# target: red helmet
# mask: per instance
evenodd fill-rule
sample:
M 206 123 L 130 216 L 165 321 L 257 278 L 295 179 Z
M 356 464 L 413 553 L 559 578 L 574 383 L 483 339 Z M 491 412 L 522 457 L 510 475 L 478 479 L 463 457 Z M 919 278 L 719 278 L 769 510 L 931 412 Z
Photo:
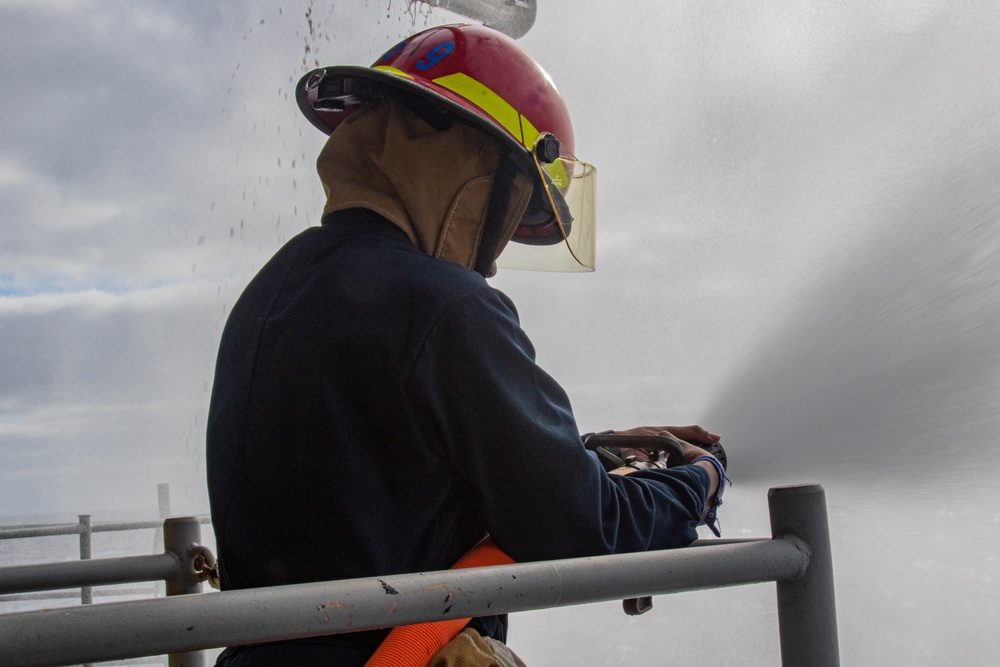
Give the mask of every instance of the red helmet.
M 549 245 L 570 240 L 570 224 L 576 218 L 563 199 L 575 177 L 574 136 L 567 106 L 549 75 L 513 39 L 493 29 L 477 25 L 451 25 L 428 29 L 404 40 L 387 51 L 371 67 L 339 66 L 320 68 L 307 73 L 296 86 L 296 98 L 301 111 L 312 124 L 328 135 L 349 115 L 370 99 L 392 95 L 404 98 L 412 108 L 433 125 L 435 115 L 453 117 L 501 140 L 531 173 L 537 170 L 544 188 L 536 188 L 539 205 L 523 219 L 512 240 L 534 245 Z M 593 186 L 592 178 L 585 189 L 589 190 L 592 199 Z

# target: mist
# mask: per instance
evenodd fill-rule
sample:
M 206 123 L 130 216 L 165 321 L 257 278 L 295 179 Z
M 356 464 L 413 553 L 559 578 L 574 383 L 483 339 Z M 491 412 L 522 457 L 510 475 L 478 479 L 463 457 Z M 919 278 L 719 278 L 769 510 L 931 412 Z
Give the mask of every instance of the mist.
M 705 419 L 739 431 L 742 456 L 736 466 L 741 478 L 758 480 L 802 476 L 821 471 L 825 477 L 922 484 L 924 477 L 957 482 L 999 462 L 994 442 L 1000 426 L 1000 349 L 1000 277 L 994 265 L 1000 244 L 1000 186 L 995 179 L 1000 165 L 1000 148 L 991 146 L 991 152 L 933 170 L 889 202 L 879 214 L 880 226 L 825 274 L 823 281 L 798 295 L 787 319 L 775 325 L 764 341 L 746 354 L 743 367 L 735 371 Z

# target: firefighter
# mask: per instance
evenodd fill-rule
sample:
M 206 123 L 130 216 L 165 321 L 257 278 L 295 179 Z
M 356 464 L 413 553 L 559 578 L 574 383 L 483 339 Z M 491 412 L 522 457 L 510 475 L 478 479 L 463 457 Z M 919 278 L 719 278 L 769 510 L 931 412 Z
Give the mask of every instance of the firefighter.
M 298 104 L 311 123 L 330 136 L 316 161 L 327 198 L 320 226 L 308 228 L 283 246 L 251 281 L 233 308 L 221 338 L 207 430 L 208 485 L 224 590 L 446 569 L 486 535 L 516 562 L 681 547 L 696 539 L 696 527 L 719 496 L 721 468 L 706 451 L 684 441 L 684 465 L 611 476 L 583 446 L 569 400 L 557 383 L 539 367 L 511 300 L 487 283 L 499 258 L 514 267 L 571 271 L 594 269 L 594 168 L 574 158 L 574 137 L 566 105 L 546 72 L 510 38 L 480 25 L 434 27 L 398 43 L 370 67 L 332 66 L 309 72 L 296 87 Z M 388 631 L 371 631 L 226 649 L 218 661 L 224 665 L 364 665 Z M 463 642 L 499 665 L 520 664 L 504 645 L 507 618 L 479 617 L 443 651 L 443 664 L 466 664 L 446 654 Z M 633 433 L 670 433 L 681 439 L 708 445 L 719 437 L 698 427 L 643 427 Z

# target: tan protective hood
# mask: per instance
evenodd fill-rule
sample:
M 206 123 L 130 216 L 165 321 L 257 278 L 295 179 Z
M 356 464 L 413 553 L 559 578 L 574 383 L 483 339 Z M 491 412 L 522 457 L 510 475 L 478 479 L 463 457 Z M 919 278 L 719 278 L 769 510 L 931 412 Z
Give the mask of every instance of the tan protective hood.
M 499 142 L 472 128 L 455 121 L 448 130 L 438 131 L 413 114 L 398 100 L 388 97 L 356 111 L 331 134 L 317 161 L 317 168 L 328 198 L 323 214 L 353 208 L 364 208 L 376 212 L 404 231 L 415 246 L 431 256 L 458 263 L 474 270 L 501 149 Z M 494 258 L 502 251 L 527 207 L 533 187 L 531 177 L 519 172 L 515 177 Z

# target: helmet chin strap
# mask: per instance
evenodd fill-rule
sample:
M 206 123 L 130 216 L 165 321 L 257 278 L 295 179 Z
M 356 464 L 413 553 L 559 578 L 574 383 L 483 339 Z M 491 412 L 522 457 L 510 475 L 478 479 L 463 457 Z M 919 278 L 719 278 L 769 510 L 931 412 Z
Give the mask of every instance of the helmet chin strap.
M 479 247 L 474 270 L 488 278 L 496 258 L 496 250 L 499 243 L 508 209 L 513 183 L 519 168 L 517 164 L 511 156 L 505 155 L 500 159 L 486 213 L 486 219 Z

